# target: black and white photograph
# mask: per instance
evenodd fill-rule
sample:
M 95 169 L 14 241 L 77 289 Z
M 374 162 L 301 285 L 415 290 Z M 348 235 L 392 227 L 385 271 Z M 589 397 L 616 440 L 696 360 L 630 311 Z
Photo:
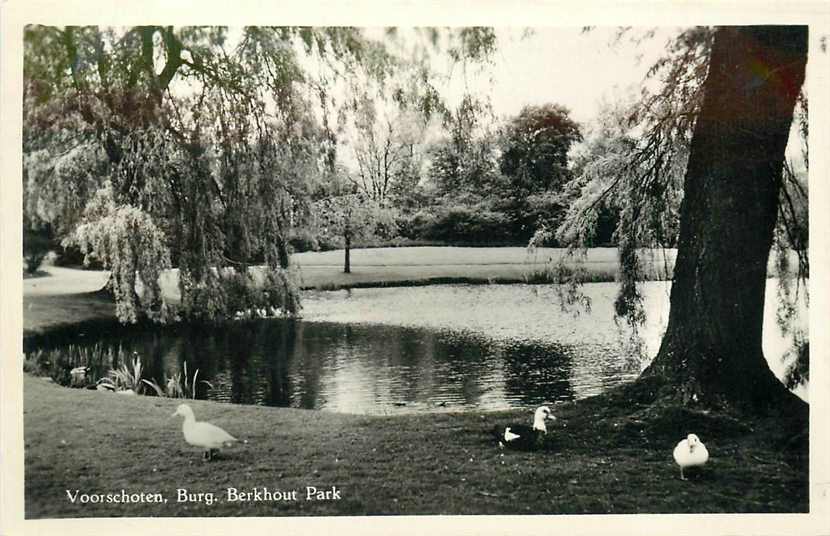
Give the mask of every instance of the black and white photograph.
M 362 19 L 312 1 L 301 18 L 245 2 L 239 14 L 230 5 L 205 18 L 192 1 L 142 17 L 140 4 L 94 3 L 98 10 L 63 8 L 64 18 L 11 1 L 4 6 L 3 70 L 3 297 L 4 453 L 3 491 L 9 534 L 65 530 L 81 520 L 155 523 L 141 533 L 159 532 L 168 518 L 271 518 L 271 524 L 331 520 L 360 533 L 361 523 L 396 523 L 402 533 L 426 521 L 436 533 L 541 533 L 596 519 L 700 519 L 734 520 L 733 532 L 813 534 L 828 518 L 825 348 L 827 244 L 818 222 L 827 217 L 827 157 L 828 3 L 801 3 L 787 15 L 751 17 L 755 5 L 768 16 L 772 4 L 746 2 L 741 15 L 679 16 L 662 2 L 659 17 L 556 16 L 564 4 L 455 4 L 451 23 L 436 4 L 353 4 L 371 13 Z M 609 523 L 592 531 L 619 535 L 633 526 Z M 632 8 L 646 15 L 658 3 L 636 2 Z

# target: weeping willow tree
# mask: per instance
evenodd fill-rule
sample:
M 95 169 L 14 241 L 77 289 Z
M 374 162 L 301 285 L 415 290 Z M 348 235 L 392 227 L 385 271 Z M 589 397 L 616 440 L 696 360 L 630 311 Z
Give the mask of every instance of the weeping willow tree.
M 67 245 L 76 244 L 89 259 L 99 260 L 112 272 L 109 284 L 121 321 L 136 321 L 142 314 L 162 320 L 177 316 L 163 301 L 158 286 L 159 271 L 172 266 L 179 268 L 180 314 L 186 317 L 219 318 L 230 315 L 240 304 L 228 298 L 227 279 L 250 278 L 248 264 L 265 261 L 265 280 L 278 282 L 266 292 L 248 292 L 249 306 L 279 304 L 287 312 L 297 311 L 298 289 L 287 264 L 286 239 L 305 197 L 300 184 L 313 181 L 318 155 L 313 147 L 317 134 L 296 96 L 303 77 L 292 41 L 301 31 L 243 31 L 240 44 L 226 51 L 228 32 L 225 28 L 138 27 L 121 30 L 93 27 L 31 27 L 25 31 L 24 158 L 27 215 L 55 224 Z M 339 43 L 341 35 L 327 36 L 328 40 Z
M 24 34 L 24 221 L 32 227 L 50 225 L 67 246 L 78 246 L 89 260 L 97 260 L 112 272 L 108 287 L 116 300 L 119 319 L 132 322 L 143 316 L 163 320 L 177 317 L 211 319 L 233 316 L 239 308 L 273 306 L 292 314 L 299 306 L 297 278 L 290 267 L 289 243 L 292 233 L 308 224 L 313 194 L 337 165 L 338 128 L 329 117 L 337 96 L 326 92 L 328 81 L 346 78 L 358 68 L 380 80 L 403 65 L 383 42 L 394 37 L 392 29 L 372 38 L 358 28 L 248 28 L 144 26 L 126 28 L 29 26 Z M 452 35 L 450 48 L 465 56 L 489 48 L 486 29 L 463 29 L 451 32 L 425 31 L 428 43 L 438 47 L 443 35 Z M 179 307 L 165 303 L 158 281 L 160 270 L 178 267 Z
M 636 106 L 614 116 L 588 147 L 588 157 L 569 189 L 576 194 L 564 224 L 557 231 L 559 239 L 577 250 L 588 243 L 602 209 L 611 206 L 618 215 L 617 233 L 622 281 L 615 312 L 634 328 L 645 320 L 638 283 L 643 279 L 643 248 L 677 247 L 670 302 L 669 323 L 658 354 L 642 377 L 660 379 L 664 393 L 687 404 L 761 411 L 795 399 L 771 372 L 760 349 L 768 259 L 773 243 L 781 251 L 779 268 L 786 269 L 787 249 L 798 250 L 798 277 L 807 278 L 806 233 L 806 191 L 798 177 L 783 164 L 797 100 L 801 104 L 795 118 L 802 118 L 800 131 L 806 135 L 806 99 L 800 91 L 804 79 L 807 53 L 806 27 L 763 27 L 693 28 L 681 32 L 669 45 L 666 55 L 653 66 L 648 75 L 662 82 L 659 92 L 644 90 Z M 790 274 L 778 273 L 783 286 L 789 285 Z

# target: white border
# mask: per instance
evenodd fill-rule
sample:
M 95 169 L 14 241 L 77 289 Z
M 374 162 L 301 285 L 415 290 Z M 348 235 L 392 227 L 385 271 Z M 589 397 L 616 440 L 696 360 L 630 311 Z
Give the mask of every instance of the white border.
M 0 3 L 0 33 L 2 37 L 0 123 L 0 199 L 3 221 L 0 230 L 0 357 L 0 465 L 0 534 L 52 534 L 67 531 L 117 533 L 219 534 L 244 531 L 316 534 L 336 530 L 353 530 L 356 534 L 425 533 L 477 534 L 491 533 L 646 534 L 830 534 L 830 492 L 828 410 L 830 379 L 828 372 L 828 337 L 825 316 L 830 309 L 828 287 L 830 211 L 828 101 L 830 94 L 830 52 L 819 53 L 819 37 L 830 39 L 830 3 L 823 1 L 804 2 L 740 1 L 573 1 L 567 2 L 497 1 L 312 1 L 294 2 L 189 0 L 173 2 L 157 0 L 139 2 L 90 0 L 13 0 Z M 811 279 L 811 425 L 810 514 L 717 515 L 463 516 L 280 518 L 134 518 L 23 521 L 23 515 L 22 334 L 21 228 L 21 177 L 22 27 L 27 23 L 129 25 L 165 23 L 174 24 L 226 24 L 402 26 L 616 26 L 621 25 L 810 24 L 810 119 L 811 171 L 810 175 Z

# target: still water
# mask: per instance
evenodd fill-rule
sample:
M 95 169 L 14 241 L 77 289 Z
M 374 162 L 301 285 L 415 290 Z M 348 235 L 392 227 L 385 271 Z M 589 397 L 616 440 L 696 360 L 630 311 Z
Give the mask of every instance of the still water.
M 191 375 L 198 368 L 200 380 L 210 381 L 197 389 L 199 398 L 254 404 L 371 414 L 527 407 L 586 397 L 635 378 L 656 352 L 668 317 L 668 283 L 658 282 L 643 285 L 648 321 L 640 331 L 640 346 L 633 343 L 630 332 L 613 321 L 613 303 L 617 285 L 600 283 L 585 285 L 584 291 L 591 303 L 591 310 L 562 310 L 555 287 L 540 285 L 451 285 L 307 293 L 304 299 L 303 320 L 265 320 L 238 322 L 215 328 L 187 327 L 84 338 L 83 344 L 103 343 L 139 353 L 146 370 L 144 376 L 162 384 L 186 362 Z M 775 325 L 775 283 L 770 281 L 765 314 L 764 349 L 774 373 L 782 376 L 786 367 L 781 358 L 791 345 Z M 806 387 L 797 393 L 806 399 Z

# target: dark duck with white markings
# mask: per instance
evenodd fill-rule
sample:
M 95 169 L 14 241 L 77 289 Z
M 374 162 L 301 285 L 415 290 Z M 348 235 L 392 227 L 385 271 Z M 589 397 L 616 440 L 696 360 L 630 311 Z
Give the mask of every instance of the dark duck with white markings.
M 557 420 L 548 407 L 544 406 L 537 408 L 534 415 L 533 427 L 520 424 L 514 424 L 497 426 L 493 429 L 493 433 L 497 440 L 500 448 L 506 447 L 519 450 L 536 450 L 542 447 L 544 437 L 547 433 L 546 420 Z

